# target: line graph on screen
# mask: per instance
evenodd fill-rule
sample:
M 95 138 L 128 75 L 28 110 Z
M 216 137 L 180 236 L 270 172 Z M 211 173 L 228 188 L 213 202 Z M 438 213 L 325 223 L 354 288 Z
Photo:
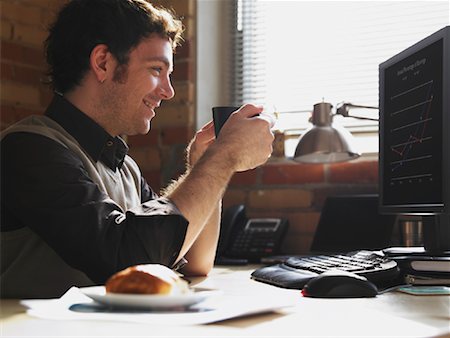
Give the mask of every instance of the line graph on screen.
M 401 184 L 414 181 L 418 181 L 423 182 L 424 180 L 433 181 L 433 173 L 426 169 L 432 164 L 433 156 L 432 146 L 433 136 L 429 127 L 433 120 L 432 112 L 433 96 L 433 79 L 419 84 L 390 97 L 392 110 L 390 114 L 392 123 L 390 131 L 392 142 L 390 147 L 392 154 L 390 165 L 392 175 L 391 178 L 391 184 L 399 183 Z

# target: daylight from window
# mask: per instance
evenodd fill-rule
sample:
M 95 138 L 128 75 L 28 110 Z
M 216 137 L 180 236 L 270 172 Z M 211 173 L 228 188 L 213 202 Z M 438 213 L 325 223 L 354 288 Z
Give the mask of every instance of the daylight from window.
M 378 64 L 430 34 L 449 24 L 449 1 L 261 1 L 254 1 L 239 0 L 238 29 L 242 30 L 243 37 L 243 67 L 242 88 L 246 88 L 242 98 L 244 102 L 259 101 L 269 109 L 280 112 L 277 128 L 288 131 L 304 129 L 314 104 L 324 101 L 330 103 L 335 107 L 344 101 L 359 105 L 378 106 Z M 369 136 L 366 150 L 377 152 L 377 123 L 337 117 L 335 121 L 344 125 L 354 133 L 365 131 Z M 378 110 L 355 109 L 351 114 L 378 118 Z

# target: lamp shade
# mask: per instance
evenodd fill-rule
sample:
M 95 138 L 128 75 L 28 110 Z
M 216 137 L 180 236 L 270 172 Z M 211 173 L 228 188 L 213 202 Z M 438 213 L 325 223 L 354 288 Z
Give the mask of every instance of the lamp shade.
M 353 137 L 350 132 L 340 127 L 332 126 L 331 104 L 323 102 L 315 105 L 311 120 L 313 126 L 306 131 L 300 138 L 295 151 L 294 158 L 295 161 L 307 163 L 326 163 L 346 161 L 360 157 L 360 153 L 355 149 Z

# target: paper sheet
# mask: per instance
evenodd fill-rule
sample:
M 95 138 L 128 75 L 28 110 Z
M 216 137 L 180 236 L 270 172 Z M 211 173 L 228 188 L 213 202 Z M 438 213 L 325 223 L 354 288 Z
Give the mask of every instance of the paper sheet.
M 78 288 L 74 287 L 69 290 L 60 299 L 40 300 L 25 300 L 20 303 L 28 307 L 27 313 L 32 316 L 45 319 L 60 320 L 93 320 L 120 321 L 161 325 L 189 325 L 206 324 L 243 316 L 274 311 L 286 307 L 295 305 L 290 301 L 271 299 L 272 300 L 250 298 L 247 300 L 243 297 L 238 297 L 222 295 L 205 301 L 183 311 L 178 310 L 162 312 L 156 312 L 137 310 L 115 310 L 96 303 L 91 299 L 83 294 Z

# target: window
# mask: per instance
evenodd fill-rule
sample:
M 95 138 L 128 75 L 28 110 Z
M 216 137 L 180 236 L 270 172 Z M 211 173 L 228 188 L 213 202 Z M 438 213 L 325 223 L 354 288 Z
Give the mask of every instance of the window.
M 247 102 L 259 103 L 280 113 L 276 128 L 283 130 L 294 143 L 286 144 L 287 156 L 292 155 L 296 137 L 308 126 L 309 113 L 314 104 L 323 101 L 331 103 L 334 107 L 343 102 L 369 106 L 378 106 L 378 64 L 419 40 L 449 24 L 449 1 L 288 1 L 236 0 L 234 34 L 235 51 L 233 89 L 233 104 L 237 105 Z M 363 144 L 363 152 L 378 152 L 377 122 L 338 117 L 333 120 L 349 129 Z M 354 109 L 351 114 L 378 118 L 378 110 Z

